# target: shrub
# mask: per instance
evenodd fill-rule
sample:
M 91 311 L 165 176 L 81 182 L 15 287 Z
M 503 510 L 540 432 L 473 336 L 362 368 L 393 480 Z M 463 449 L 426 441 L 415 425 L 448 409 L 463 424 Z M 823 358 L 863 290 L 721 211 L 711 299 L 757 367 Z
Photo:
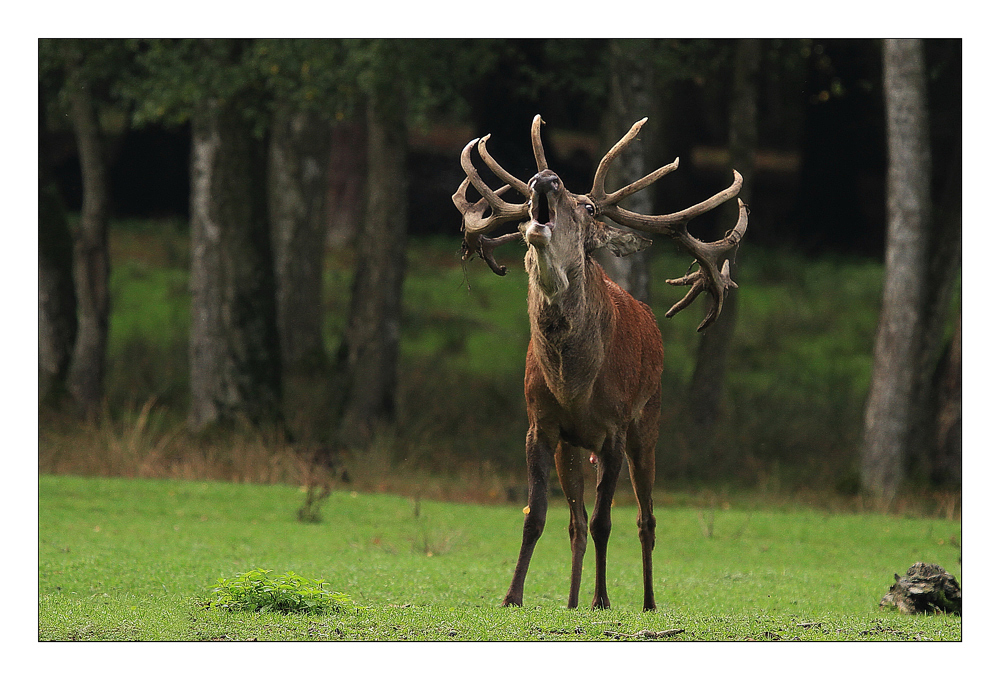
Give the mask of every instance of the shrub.
M 212 590 L 213 598 L 206 605 L 211 609 L 216 608 L 232 612 L 243 612 L 252 611 L 309 614 L 323 614 L 338 611 L 352 603 L 346 594 L 330 590 L 327 582 L 299 576 L 290 571 L 283 575 L 271 576 L 272 570 L 258 568 L 229 579 L 221 578 Z

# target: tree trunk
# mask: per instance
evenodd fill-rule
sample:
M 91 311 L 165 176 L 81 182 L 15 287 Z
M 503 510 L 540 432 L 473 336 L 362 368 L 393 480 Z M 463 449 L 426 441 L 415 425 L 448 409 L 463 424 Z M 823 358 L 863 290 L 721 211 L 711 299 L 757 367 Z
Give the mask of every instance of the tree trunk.
M 192 119 L 191 214 L 191 310 L 190 362 L 192 400 L 188 426 L 197 431 L 214 424 L 228 425 L 243 422 L 258 426 L 280 420 L 280 368 L 272 256 L 267 224 L 263 175 L 264 159 L 237 102 L 212 99 L 200 103 Z
M 954 294 L 961 262 L 962 177 L 960 144 L 956 143 L 949 166 L 948 179 L 939 195 L 935 196 L 933 220 L 928 237 L 929 261 L 926 267 L 927 297 L 923 309 L 921 345 L 917 379 L 915 428 L 912 435 L 910 468 L 918 477 L 946 487 L 958 488 L 961 482 L 961 310 L 959 306 L 956 328 L 950 341 L 943 341 L 945 328 L 954 317 Z
M 603 122 L 603 149 L 610 149 L 637 120 L 651 115 L 652 99 L 652 75 L 647 63 L 652 41 L 647 39 L 613 39 L 610 44 L 610 96 Z M 596 258 L 611 279 L 636 298 L 645 302 L 649 302 L 649 251 L 640 251 L 626 257 L 617 257 L 605 247 L 596 252 Z M 616 189 L 640 178 L 651 170 L 649 159 L 649 128 L 644 128 L 645 140 L 635 142 L 626 147 L 610 169 L 606 180 L 609 190 Z M 638 213 L 652 214 L 654 192 L 648 188 L 622 201 L 621 206 Z
M 398 352 L 399 348 L 402 287 L 405 265 L 407 188 L 405 104 L 398 88 L 382 87 L 371 94 L 367 103 L 368 149 L 367 197 L 365 219 L 357 238 L 355 275 L 346 329 L 338 355 L 334 382 L 334 412 L 338 417 L 340 442 L 351 445 L 364 445 L 379 427 L 392 424 L 395 418 Z
M 949 488 L 960 488 L 962 476 L 962 352 L 961 318 L 960 312 L 957 327 L 946 352 L 942 356 L 933 381 L 935 398 L 935 412 L 931 424 L 934 429 L 932 442 L 934 446 L 930 463 L 930 479 L 936 485 Z
M 57 403 L 65 393 L 67 376 L 76 334 L 76 300 L 73 277 L 73 242 L 61 197 L 52 173 L 47 145 L 48 133 L 44 119 L 44 106 L 40 96 L 39 147 L 39 263 L 38 283 L 39 403 Z
M 731 290 L 726 297 L 724 312 L 712 326 L 701 334 L 695 367 L 689 391 L 691 423 L 699 434 L 696 441 L 710 441 L 703 436 L 716 425 L 721 411 L 722 394 L 725 386 L 729 352 L 738 314 L 738 290 Z M 757 143 L 757 102 L 761 52 L 760 39 L 738 39 L 735 56 L 733 94 L 729 124 L 729 148 L 731 165 L 743 175 L 744 180 L 740 195 L 741 199 L 750 207 L 754 175 Z M 720 219 L 725 220 L 712 236 L 712 240 L 720 238 L 735 224 L 736 216 L 729 211 L 721 210 Z M 738 280 L 738 268 L 736 258 L 730 257 L 732 279 Z M 706 304 L 711 304 L 711 299 L 706 296 Z
M 269 209 L 274 248 L 277 318 L 284 375 L 314 371 L 325 364 L 322 334 L 322 295 L 324 247 L 324 207 L 330 128 L 318 115 L 279 109 L 272 127 L 269 158 Z
M 919 39 L 884 40 L 884 79 L 887 121 L 888 168 L 887 177 L 887 242 L 882 307 L 875 344 L 871 385 L 865 411 L 861 459 L 861 481 L 865 492 L 887 502 L 893 499 L 902 483 L 918 412 L 916 407 L 922 352 L 926 342 L 927 276 L 931 219 L 930 175 L 931 165 L 923 50 Z
M 74 234 L 73 268 L 77 303 L 77 331 L 67 380 L 69 392 L 87 416 L 95 416 L 103 398 L 109 310 L 108 192 L 103 141 L 98 118 L 97 106 L 91 91 L 91 85 L 80 73 L 79 64 L 72 55 L 68 64 L 69 115 L 77 142 L 83 186 L 83 202 L 79 225 Z
M 328 167 L 328 182 L 325 222 L 327 245 L 338 247 L 352 245 L 363 220 L 365 204 L 366 151 L 367 147 L 365 126 L 363 121 L 343 121 L 335 124 L 332 129 Z

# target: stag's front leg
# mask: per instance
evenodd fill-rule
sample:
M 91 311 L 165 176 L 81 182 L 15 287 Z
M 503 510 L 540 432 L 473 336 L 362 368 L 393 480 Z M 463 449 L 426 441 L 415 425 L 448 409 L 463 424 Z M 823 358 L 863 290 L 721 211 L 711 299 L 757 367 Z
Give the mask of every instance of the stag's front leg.
M 573 447 L 564 442 L 560 442 L 555 453 L 556 468 L 562 488 L 570 508 L 570 518 L 569 531 L 572 559 L 570 589 L 567 606 L 572 609 L 577 607 L 581 582 L 582 566 L 588 540 L 587 531 L 587 514 L 584 502 L 584 480 L 583 467 L 585 463 L 583 450 Z
M 624 456 L 624 442 L 622 437 L 616 436 L 607 439 L 598 457 L 597 486 L 594 510 L 590 525 L 590 529 L 595 545 L 596 574 L 594 598 L 591 608 L 598 609 L 611 608 L 607 590 L 606 565 L 607 547 L 611 530 L 611 507 Z
M 535 546 L 544 529 L 547 509 L 548 478 L 553 454 L 554 443 L 547 441 L 534 426 L 528 433 L 526 443 L 526 453 L 528 472 L 528 504 L 524 521 L 521 547 L 510 587 L 503 601 L 503 606 L 522 606 L 523 588 L 531 557 Z

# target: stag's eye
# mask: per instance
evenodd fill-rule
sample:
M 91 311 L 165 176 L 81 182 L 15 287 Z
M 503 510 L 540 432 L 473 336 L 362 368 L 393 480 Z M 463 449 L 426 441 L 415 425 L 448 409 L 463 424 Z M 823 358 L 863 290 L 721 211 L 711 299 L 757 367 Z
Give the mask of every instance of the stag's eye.
M 592 204 L 588 203 L 584 203 L 583 205 L 588 215 L 593 216 L 596 212 L 595 208 Z

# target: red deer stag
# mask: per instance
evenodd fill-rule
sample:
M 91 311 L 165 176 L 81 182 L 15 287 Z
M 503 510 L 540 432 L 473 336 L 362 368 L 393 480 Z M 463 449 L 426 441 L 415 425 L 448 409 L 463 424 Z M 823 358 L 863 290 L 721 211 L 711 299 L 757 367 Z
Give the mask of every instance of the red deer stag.
M 743 180 L 735 170 L 733 185 L 703 202 L 673 214 L 652 216 L 634 213 L 617 204 L 678 167 L 678 160 L 610 194 L 605 189 L 605 178 L 611 163 L 639 132 L 646 119 L 640 120 L 600 161 L 589 194 L 572 194 L 547 164 L 540 137 L 541 117 L 535 116 L 530 133 L 538 171 L 526 184 L 506 171 L 486 151 L 488 136 L 470 141 L 460 156 L 466 177 L 452 199 L 463 216 L 464 255 L 479 254 L 498 275 L 507 272 L 492 257 L 495 247 L 522 238 L 527 242 L 528 304 L 530 335 L 525 368 L 525 393 L 529 426 L 526 438 L 529 497 L 520 552 L 504 605 L 520 606 L 529 562 L 546 520 L 548 478 L 552 459 L 570 509 L 571 575 L 568 608 L 577 606 L 587 535 L 587 514 L 583 500 L 584 468 L 589 450 L 597 464 L 597 491 L 590 527 L 596 550 L 596 582 L 592 608 L 610 607 L 606 581 L 606 551 L 611 528 L 611 505 L 623 460 L 627 457 L 638 508 L 639 537 L 642 551 L 644 610 L 655 610 L 652 582 L 652 553 L 656 533 L 651 497 L 654 475 L 654 453 L 659 427 L 663 349 L 661 335 L 651 311 L 610 280 L 591 254 L 602 246 L 622 257 L 650 245 L 649 240 L 597 220 L 602 214 L 620 224 L 647 233 L 665 234 L 678 241 L 694 257 L 700 268 L 668 284 L 692 286 L 684 298 L 666 313 L 669 318 L 688 305 L 704 290 L 715 300 L 699 331 L 719 317 L 727 288 L 735 288 L 726 255 L 737 246 L 746 230 L 748 210 L 740 200 L 738 223 L 725 239 L 707 244 L 689 235 L 686 222 L 737 195 Z M 470 157 L 474 145 L 486 166 L 507 185 L 493 191 L 480 177 Z M 485 236 L 500 224 L 520 220 L 519 231 L 495 238 Z M 499 196 L 512 187 L 527 199 L 521 204 L 508 203 Z M 482 197 L 473 203 L 466 197 L 470 183 Z

